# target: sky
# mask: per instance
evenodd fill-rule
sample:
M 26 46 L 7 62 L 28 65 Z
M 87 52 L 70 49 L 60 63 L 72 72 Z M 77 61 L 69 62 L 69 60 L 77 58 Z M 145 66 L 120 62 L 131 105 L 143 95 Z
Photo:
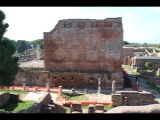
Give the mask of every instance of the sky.
M 0 11 L 1 10 L 6 14 L 6 18 L 4 22 L 9 24 L 9 29 L 8 27 L 7 31 L 4 36 L 7 37 L 12 40 L 25 40 L 29 41 L 43 38 L 43 32 L 49 32 L 54 28 L 58 21 L 58 20 L 67 19 L 103 19 L 117 17 L 122 17 L 123 29 L 124 33 L 123 34 L 123 40 L 127 41 L 131 43 L 151 43 L 160 44 L 160 7 L 57 7 L 53 6 L 55 7 L 0 7 Z

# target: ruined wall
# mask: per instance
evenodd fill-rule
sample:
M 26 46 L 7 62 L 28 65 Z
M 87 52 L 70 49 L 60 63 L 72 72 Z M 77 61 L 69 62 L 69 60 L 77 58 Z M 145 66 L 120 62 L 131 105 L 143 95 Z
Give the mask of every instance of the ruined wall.
M 123 69 L 121 67 L 122 61 L 123 31 L 122 22 L 122 18 L 107 18 L 103 20 L 87 19 L 73 19 L 59 20 L 57 24 L 53 30 L 49 32 L 44 32 L 44 55 L 45 69 L 58 70 L 89 70 L 87 71 L 94 70 L 102 70 L 114 72 L 119 72 Z
M 49 80 L 50 84 L 50 86 L 57 86 L 55 87 L 61 86 L 71 88 L 73 87 L 78 88 L 96 88 L 97 90 L 98 84 L 98 77 L 100 76 L 104 77 L 101 80 L 101 87 L 104 88 L 111 88 L 112 86 L 112 81 L 115 80 L 116 82 L 116 88 L 123 88 L 123 84 L 124 80 L 123 79 L 123 75 L 121 72 L 113 73 L 109 75 L 106 74 L 108 73 L 101 74 L 103 73 L 88 73 L 70 72 L 52 72 L 44 71 L 40 71 L 38 72 L 18 72 L 17 76 L 16 74 L 16 79 L 14 82 L 15 85 L 22 85 L 22 76 L 26 77 L 25 78 L 25 81 L 27 86 L 46 86 L 46 84 Z
M 160 69 L 160 57 L 155 57 L 151 56 L 153 57 L 149 56 L 144 56 L 146 57 L 141 56 L 138 56 L 134 57 L 132 61 L 133 61 L 132 64 L 132 66 L 139 67 L 141 68 L 139 69 L 146 69 L 144 65 L 146 61 L 147 62 L 148 60 L 148 62 L 152 62 L 153 64 L 152 69 L 156 69 L 156 71 L 159 67 Z
M 144 102 L 147 102 L 151 104 L 154 104 L 155 96 L 150 92 L 145 92 L 129 91 L 117 91 L 115 95 L 114 93 L 112 96 L 112 99 L 114 106 L 128 105 L 131 106 L 141 105 L 143 101 Z M 124 103 L 124 97 L 127 97 L 127 99 Z
M 129 56 L 133 57 L 134 55 L 134 51 L 133 53 L 134 47 L 123 47 L 123 58 L 127 56 Z

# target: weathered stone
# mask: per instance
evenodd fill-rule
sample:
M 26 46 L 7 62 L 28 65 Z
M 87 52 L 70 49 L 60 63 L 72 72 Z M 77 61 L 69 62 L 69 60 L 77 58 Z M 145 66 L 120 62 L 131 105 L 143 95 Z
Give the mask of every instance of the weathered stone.
M 120 106 L 107 111 L 106 113 L 160 113 L 160 104 L 151 104 L 153 105 L 139 106 Z
M 98 56 L 93 52 L 92 48 L 93 48 L 100 42 L 101 43 L 105 42 L 106 46 L 100 49 L 107 49 L 110 51 L 113 51 L 108 54 L 112 55 L 101 62 L 105 62 L 108 64 L 112 64 L 112 61 L 110 61 L 111 58 L 115 60 L 116 61 L 113 65 L 113 69 L 111 70 L 120 71 L 121 67 L 121 64 L 116 64 L 116 63 L 121 61 L 122 49 L 122 44 L 118 43 L 123 41 L 120 40 L 123 39 L 123 31 L 118 31 L 116 27 L 108 29 L 107 27 L 105 30 L 105 26 L 104 23 L 108 23 L 112 22 L 107 20 L 99 20 L 97 23 L 98 27 L 94 27 L 93 23 L 96 23 L 96 20 L 92 20 L 88 19 L 84 20 L 85 19 L 78 19 L 82 21 L 81 22 L 77 20 L 65 20 L 64 24 L 64 28 L 61 27 L 53 32 L 52 33 L 48 32 L 52 36 L 52 40 L 48 40 L 48 38 L 44 38 L 44 51 L 45 57 L 44 55 L 45 63 L 45 68 L 47 69 L 51 69 L 55 67 L 57 68 L 55 69 L 63 69 L 59 67 L 58 63 L 60 64 L 68 62 L 72 63 L 72 68 L 75 70 L 82 70 L 88 68 L 88 69 L 92 69 L 92 68 L 96 70 L 100 69 L 98 65 L 99 65 Z M 92 59 L 92 57 L 94 57 L 98 59 L 94 62 L 96 63 L 91 64 L 90 59 Z M 92 47 L 90 49 L 85 50 L 86 52 L 84 53 L 83 49 L 85 49 L 86 44 L 87 45 Z M 76 24 L 77 23 L 78 28 L 74 29 L 71 29 L 72 26 Z M 82 22 L 84 25 L 84 29 L 82 30 L 78 27 L 83 27 L 81 26 Z M 107 69 L 110 70 L 109 65 L 108 67 L 104 67 L 103 69 Z M 68 69 L 68 66 L 64 66 L 63 70 L 64 69 Z M 85 67 L 80 68 L 81 64 L 85 66 Z M 54 66 L 55 62 L 58 65 Z M 88 66 L 86 66 L 88 62 L 89 63 Z M 81 57 L 83 56 L 88 56 L 86 57 Z M 64 47 L 66 48 L 64 51 Z M 106 34 L 109 33 L 108 35 Z M 66 56 L 71 56 L 69 57 Z
M 73 111 L 77 111 L 82 113 L 82 108 L 81 103 L 72 103 L 71 108 L 71 114 Z
M 0 107 L 7 103 L 10 99 L 10 93 L 1 93 L 0 96 Z
M 111 101 L 112 99 L 113 105 L 114 106 L 118 106 L 122 105 L 122 95 L 120 94 L 112 94 Z
M 88 106 L 88 113 L 95 113 L 95 105 L 91 104 Z
M 102 104 L 96 104 L 95 107 L 95 113 L 104 113 L 104 105 Z

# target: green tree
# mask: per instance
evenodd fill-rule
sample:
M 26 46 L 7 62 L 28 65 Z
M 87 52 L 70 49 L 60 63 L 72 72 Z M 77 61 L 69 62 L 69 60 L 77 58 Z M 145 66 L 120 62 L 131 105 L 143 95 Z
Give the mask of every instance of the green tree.
M 123 45 L 129 45 L 129 42 L 123 40 Z
M 17 49 L 19 53 L 24 53 L 24 52 L 28 47 L 29 49 L 28 43 L 27 45 L 27 41 L 23 40 L 18 40 L 16 44 Z
M 5 37 L 3 37 L 3 36 L 6 31 L 6 29 L 9 28 L 5 26 L 9 26 L 8 24 L 3 22 L 4 18 L 5 20 L 5 15 L 3 11 L 0 10 L 0 86 L 3 87 L 1 86 L 6 86 L 8 87 L 12 85 L 15 79 L 15 77 L 18 71 L 18 62 L 19 58 L 16 56 L 14 56 L 15 50 L 16 52 L 16 47 L 13 42 L 13 41 Z
M 33 44 L 34 46 L 35 49 L 36 47 L 36 45 L 39 44 L 41 49 L 43 49 L 43 39 L 37 39 L 29 42 L 31 43 L 29 44 Z
M 152 62 L 145 62 L 145 64 L 144 64 L 147 69 L 151 69 L 152 65 L 153 66 Z

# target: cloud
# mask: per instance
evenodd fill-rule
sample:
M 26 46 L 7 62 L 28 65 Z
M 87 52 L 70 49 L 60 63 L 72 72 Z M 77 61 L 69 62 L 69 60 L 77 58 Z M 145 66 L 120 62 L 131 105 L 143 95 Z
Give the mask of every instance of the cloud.
M 156 12 L 160 12 L 160 7 L 155 7 L 152 9 Z

